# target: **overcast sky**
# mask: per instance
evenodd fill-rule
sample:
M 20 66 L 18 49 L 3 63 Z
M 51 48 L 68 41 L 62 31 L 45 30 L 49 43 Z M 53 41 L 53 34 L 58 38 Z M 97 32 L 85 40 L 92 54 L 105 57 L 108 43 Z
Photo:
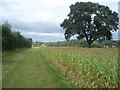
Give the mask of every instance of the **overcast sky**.
M 6 19 L 12 25 L 12 29 L 17 31 L 21 32 L 24 36 L 29 37 L 33 39 L 33 41 L 40 41 L 44 42 L 57 41 L 61 41 L 65 40 L 64 37 L 64 30 L 60 27 L 60 23 L 62 23 L 65 18 L 66 18 L 68 13 L 71 11 L 69 11 L 69 7 L 72 3 L 73 4 L 78 1 L 79 2 L 84 1 L 88 2 L 87 1 L 97 2 L 100 4 L 108 6 L 112 11 L 114 11 L 118 12 L 118 1 L 120 0 L 105 0 L 104 2 L 100 2 L 103 0 L 0 0 L 0 23 L 3 23 Z M 118 37 L 117 33 L 114 33 L 113 36 L 114 39 L 117 39 Z

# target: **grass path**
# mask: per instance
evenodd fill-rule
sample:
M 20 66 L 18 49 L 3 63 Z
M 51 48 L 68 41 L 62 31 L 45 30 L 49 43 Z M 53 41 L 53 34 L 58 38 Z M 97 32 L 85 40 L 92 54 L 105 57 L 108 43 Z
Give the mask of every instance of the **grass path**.
M 50 65 L 49 61 L 43 56 L 40 50 L 41 49 L 21 49 L 23 50 L 18 50 L 3 54 L 2 67 L 3 71 L 2 76 L 2 87 L 5 88 L 56 88 L 67 87 L 71 87 L 66 81 L 64 77 L 57 68 L 54 68 L 54 67 Z

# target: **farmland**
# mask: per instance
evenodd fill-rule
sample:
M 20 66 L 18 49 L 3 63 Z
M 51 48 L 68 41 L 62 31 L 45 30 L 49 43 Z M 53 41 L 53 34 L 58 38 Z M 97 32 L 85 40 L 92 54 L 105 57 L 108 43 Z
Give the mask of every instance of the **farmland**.
M 88 88 L 108 88 L 106 87 L 113 88 L 117 88 L 118 86 L 118 82 L 117 71 L 118 65 L 117 63 L 118 59 L 118 55 L 117 48 L 85 48 L 65 47 L 41 47 L 39 48 L 25 49 L 8 52 L 3 53 L 3 66 L 2 64 L 3 72 L 3 87 L 30 87 L 28 88 L 35 87 L 52 87 L 56 88 L 67 87 L 73 88 L 71 87 Z
M 112 87 L 117 87 L 117 80 L 118 82 L 117 73 L 117 62 L 118 58 L 117 53 L 117 49 L 110 48 L 108 49 L 100 49 L 96 48 L 91 49 L 85 48 L 50 48 L 48 49 L 44 48 L 40 48 L 43 50 L 41 50 L 44 54 L 48 58 L 58 66 L 60 67 L 63 73 L 69 82 L 70 83 L 74 84 L 77 87 Z

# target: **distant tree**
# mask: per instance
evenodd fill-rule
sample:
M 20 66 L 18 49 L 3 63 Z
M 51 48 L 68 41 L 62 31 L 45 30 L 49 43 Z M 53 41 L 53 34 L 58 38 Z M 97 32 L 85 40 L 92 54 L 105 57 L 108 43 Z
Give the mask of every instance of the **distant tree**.
M 0 25 L 0 54 L 2 50 L 2 25 Z
M 97 3 L 87 2 L 78 2 L 73 5 L 71 5 L 70 8 L 70 13 L 68 14 L 68 18 L 64 20 L 60 25 L 64 30 L 65 28 L 65 33 L 64 33 L 66 41 L 67 40 L 69 40 L 71 36 L 76 35 L 74 34 L 78 34 L 77 39 L 79 39 L 79 40 L 83 38 L 86 38 L 87 42 L 87 46 L 90 47 L 91 47 L 91 45 L 94 41 L 98 39 L 101 40 L 101 39 L 103 40 L 105 39 L 110 40 L 112 38 L 112 34 L 111 31 L 116 31 L 118 28 L 118 14 L 115 12 L 110 10 L 109 7 L 101 5 Z
M 32 44 L 32 38 L 28 38 L 27 42 L 28 40 L 28 47 L 31 48 Z
M 32 46 L 32 39 L 31 38 L 27 38 L 20 34 L 20 32 L 16 32 L 11 30 L 11 25 L 6 21 L 5 23 L 0 26 L 1 28 L 2 26 L 2 50 L 10 50 L 18 48 L 28 48 Z
M 13 37 L 12 38 L 11 26 L 7 21 L 3 24 L 2 25 L 2 47 L 3 51 L 5 49 L 11 49 L 12 48 L 12 44 L 11 41 Z

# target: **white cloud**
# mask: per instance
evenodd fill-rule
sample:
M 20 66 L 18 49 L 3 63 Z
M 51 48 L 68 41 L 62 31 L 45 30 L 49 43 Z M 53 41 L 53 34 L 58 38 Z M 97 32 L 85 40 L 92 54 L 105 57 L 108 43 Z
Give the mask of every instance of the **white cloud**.
M 66 16 L 69 12 L 69 7 L 70 5 L 75 3 L 77 1 L 84 1 L 82 0 L 56 0 L 58 1 L 54 0 L 1 0 L 2 5 L 3 9 L 2 11 L 3 17 L 9 19 L 7 18 L 14 17 L 19 17 L 19 19 L 24 21 L 27 22 L 32 22 L 41 20 L 41 21 L 45 22 L 49 21 L 54 22 L 59 22 L 60 20 L 60 23 L 63 19 L 62 17 L 64 17 L 65 19 Z M 107 0 L 104 2 L 116 2 L 119 0 Z M 102 2 L 99 0 L 92 0 L 92 2 Z M 91 1 L 89 0 L 83 0 L 86 1 Z M 3 13 L 6 11 L 7 14 Z M 4 10 L 7 9 L 9 10 Z
M 58 37 L 62 36 L 63 39 L 64 34 L 62 30 L 57 34 L 55 31 L 58 31 L 60 28 L 60 23 L 66 18 L 68 13 L 69 13 L 69 7 L 72 3 L 73 4 L 78 1 L 79 2 L 83 1 L 84 2 L 90 1 L 95 2 L 99 2 L 99 3 L 104 5 L 108 5 L 112 10 L 117 11 L 118 9 L 117 2 L 120 0 L 106 0 L 103 2 L 100 0 L 0 0 L 0 20 L 2 17 L 2 20 L 7 20 L 12 23 L 14 24 L 13 28 L 15 28 L 21 32 L 25 35 L 28 36 L 30 35 L 30 33 L 26 33 L 24 34 L 24 30 L 31 32 L 31 38 L 32 36 L 32 35 L 45 36 Z M 36 32 L 37 30 L 37 33 L 34 33 L 33 34 L 31 29 L 33 29 L 33 32 Z M 37 23 L 37 25 L 36 26 L 36 22 L 39 22 L 41 23 Z M 63 34 L 58 34 L 61 32 Z M 50 32 L 51 34 L 47 33 Z M 19 22 L 20 20 L 21 24 Z M 52 27 L 56 26 L 55 27 L 55 28 Z M 58 28 L 56 28 L 57 26 Z M 53 28 L 54 30 L 52 30 Z M 110 3 L 111 2 L 113 3 Z M 43 23 L 45 24 L 42 24 Z M 16 28 L 17 27 L 19 28 Z
M 33 39 L 33 41 L 47 42 L 60 41 L 66 40 L 64 38 L 64 34 L 60 33 L 44 33 L 30 32 L 23 32 L 22 34 L 28 37 Z
M 46 36 L 59 37 L 63 37 L 65 36 L 61 33 L 39 33 L 33 32 L 29 32 L 28 35 L 29 35 L 42 36 Z

